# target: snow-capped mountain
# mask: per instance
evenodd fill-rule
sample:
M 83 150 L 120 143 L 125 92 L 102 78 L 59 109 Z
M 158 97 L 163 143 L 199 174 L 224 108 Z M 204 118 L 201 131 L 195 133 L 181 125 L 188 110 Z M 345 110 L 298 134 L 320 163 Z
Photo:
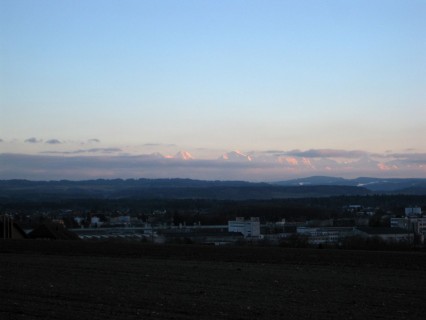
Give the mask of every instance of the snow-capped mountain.
M 278 177 L 314 176 L 319 175 L 337 175 L 345 177 L 367 176 L 386 177 L 391 176 L 395 178 L 409 176 L 416 176 L 420 170 L 425 170 L 426 165 L 403 159 L 390 159 L 382 157 L 365 155 L 360 157 L 345 159 L 335 159 L 331 157 L 310 156 L 281 152 L 245 152 L 235 150 L 223 154 L 215 160 L 211 158 L 209 159 L 196 159 L 187 151 L 180 151 L 175 154 L 170 154 L 164 155 L 158 152 L 138 156 L 142 164 L 149 163 L 151 166 L 157 162 L 159 166 L 170 165 L 180 165 L 184 162 L 189 161 L 193 164 L 197 164 L 197 168 L 202 167 L 204 165 L 208 168 L 212 168 L 221 174 L 232 167 L 233 173 L 240 169 L 242 178 L 248 174 L 249 168 L 255 168 L 257 172 L 264 171 L 267 180 L 273 179 L 275 175 Z
M 276 162 L 282 166 L 286 168 L 291 168 L 303 170 L 310 170 L 308 171 L 316 170 L 320 170 L 326 172 L 340 167 L 339 163 L 331 159 L 327 158 L 312 158 L 289 156 L 280 156 L 276 158 Z
M 381 163 L 375 160 L 374 160 L 367 156 L 364 156 L 357 160 L 349 163 L 346 165 L 351 168 L 376 169 L 379 167 L 380 164 Z
M 281 157 L 277 157 L 276 161 L 281 165 L 285 167 L 291 167 L 298 168 L 303 167 L 307 168 L 314 169 L 314 166 L 311 160 L 306 158 L 301 157 L 285 156 L 279 156 Z
M 180 160 L 192 160 L 194 159 L 192 155 L 189 152 L 185 151 L 180 151 L 172 158 Z
M 156 153 L 146 154 L 140 155 L 139 157 L 143 159 L 150 160 L 158 160 L 166 158 L 164 156 L 164 155 L 158 152 L 154 152 Z
M 219 156 L 219 160 L 232 161 L 252 161 L 252 158 L 249 156 L 237 150 L 236 151 L 232 151 L 224 154 L 220 157 Z

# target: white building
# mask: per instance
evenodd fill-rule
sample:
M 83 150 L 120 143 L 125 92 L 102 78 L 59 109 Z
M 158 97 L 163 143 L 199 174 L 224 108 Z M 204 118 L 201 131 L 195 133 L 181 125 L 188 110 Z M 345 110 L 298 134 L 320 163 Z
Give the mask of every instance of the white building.
M 91 227 L 97 227 L 101 226 L 102 223 L 101 222 L 99 217 L 95 216 L 93 217 L 91 217 Z
M 409 217 L 414 216 L 420 216 L 422 215 L 422 211 L 420 207 L 408 207 L 410 208 L 405 208 L 405 216 Z
M 402 228 L 410 232 L 418 234 L 426 234 L 426 217 L 410 216 L 412 217 L 398 218 L 391 218 L 390 222 L 392 228 Z
M 231 232 L 239 232 L 243 234 L 244 238 L 259 238 L 260 236 L 260 225 L 259 218 L 255 217 L 249 218 L 251 219 L 246 220 L 242 217 L 237 217 L 236 220 L 232 221 L 228 221 L 228 231 Z
M 422 217 L 417 219 L 417 226 L 416 224 L 417 229 L 417 233 L 420 234 L 426 235 L 426 217 Z
M 406 218 L 402 218 L 392 217 L 390 219 L 390 225 L 392 228 L 396 228 L 409 229 L 410 227 L 409 219 L 405 217 Z
M 297 233 L 308 237 L 308 242 L 315 245 L 322 244 L 335 244 L 345 237 L 349 236 L 353 234 L 353 227 L 319 227 L 315 228 L 305 227 L 297 227 Z
M 361 236 L 370 238 L 377 237 L 385 241 L 392 242 L 403 242 L 412 243 L 415 235 L 411 233 L 404 229 L 396 227 L 391 228 L 385 227 L 356 227 L 354 230 L 355 234 L 361 235 Z
M 114 217 L 110 218 L 110 223 L 113 224 L 122 224 L 129 225 L 131 222 L 131 217 L 128 215 L 124 215 L 122 216 Z

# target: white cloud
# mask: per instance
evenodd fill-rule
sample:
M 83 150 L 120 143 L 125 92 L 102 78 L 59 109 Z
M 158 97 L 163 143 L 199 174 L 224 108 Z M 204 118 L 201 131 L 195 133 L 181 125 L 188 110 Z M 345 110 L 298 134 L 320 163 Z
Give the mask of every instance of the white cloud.
M 143 145 L 143 146 L 148 147 L 176 147 L 176 145 L 175 144 L 171 144 L 157 143 L 146 143 L 144 144 Z
M 274 181 L 314 175 L 330 175 L 351 178 L 362 176 L 389 177 L 426 177 L 425 157 L 417 160 L 413 158 L 384 161 L 380 162 L 372 160 L 367 157 L 347 163 L 339 163 L 331 159 L 323 158 L 307 158 L 291 156 L 285 157 L 278 161 L 276 157 L 271 157 L 271 161 L 259 161 L 255 158 L 251 161 L 242 161 L 198 160 L 184 161 L 177 159 L 170 159 L 158 156 L 140 155 L 116 155 L 122 149 L 116 148 L 94 148 L 85 150 L 77 150 L 57 156 L 54 151 L 49 155 L 0 154 L 0 179 L 13 179 L 17 178 L 46 180 L 69 179 L 76 180 L 98 178 L 186 178 L 214 180 Z
M 311 158 L 357 158 L 368 155 L 368 153 L 364 151 L 356 150 L 352 150 L 326 149 L 311 149 L 304 151 L 297 150 L 287 151 L 268 151 L 268 153 L 272 153 L 278 155 L 284 155 L 300 157 Z

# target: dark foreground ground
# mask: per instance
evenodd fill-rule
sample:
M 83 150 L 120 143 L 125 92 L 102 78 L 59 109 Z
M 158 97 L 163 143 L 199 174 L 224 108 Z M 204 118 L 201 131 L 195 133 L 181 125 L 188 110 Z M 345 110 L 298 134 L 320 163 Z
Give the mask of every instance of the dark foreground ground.
M 0 319 L 216 319 L 424 319 L 426 312 L 426 253 L 376 252 L 248 247 L 160 246 L 139 243 L 35 241 L 0 241 Z

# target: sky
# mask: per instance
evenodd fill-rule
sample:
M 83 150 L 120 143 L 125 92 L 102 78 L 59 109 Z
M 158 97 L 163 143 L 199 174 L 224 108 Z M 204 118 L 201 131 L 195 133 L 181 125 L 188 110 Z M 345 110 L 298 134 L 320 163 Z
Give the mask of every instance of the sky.
M 403 177 L 426 178 L 426 0 L 293 0 L 165 0 L 161 1 L 101 0 L 0 0 L 0 179 L 58 179 L 170 177 L 267 181 L 312 175 Z

